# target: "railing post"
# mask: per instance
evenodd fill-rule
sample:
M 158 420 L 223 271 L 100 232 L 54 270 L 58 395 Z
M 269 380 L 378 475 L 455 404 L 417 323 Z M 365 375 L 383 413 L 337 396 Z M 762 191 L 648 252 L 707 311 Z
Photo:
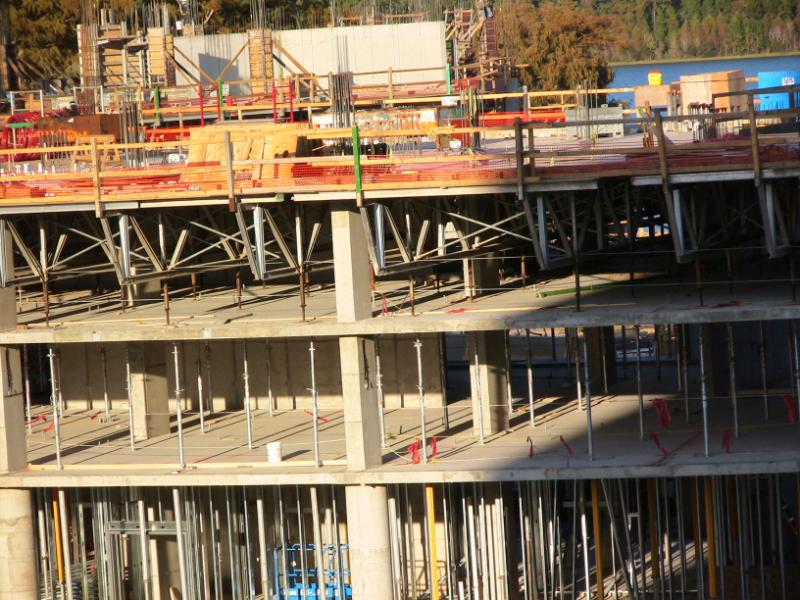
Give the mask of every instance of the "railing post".
M 157 110 L 161 108 L 161 94 L 160 87 L 156 86 L 154 89 L 154 107 L 157 112 L 155 113 L 154 126 L 159 127 L 161 123 L 161 113 Z
M 92 175 L 95 200 L 95 213 L 98 218 L 102 217 L 104 212 L 101 202 L 102 194 L 100 170 L 100 163 L 97 145 L 97 139 L 93 136 L 90 141 L 91 151 Z
M 224 131 L 224 139 L 226 162 L 226 172 L 228 192 L 228 200 L 230 213 L 235 211 L 235 176 L 233 163 L 234 157 L 234 151 L 232 143 L 230 131 Z
M 392 67 L 388 67 L 387 72 L 388 96 L 388 100 L 394 100 L 393 79 L 393 72 Z
M 525 174 L 524 165 L 524 151 L 521 119 L 517 117 L 514 122 L 515 136 L 516 175 L 517 177 L 517 197 L 519 201 L 524 201 L 524 195 Z
M 752 94 L 749 98 L 748 108 L 750 129 L 752 158 L 753 164 L 754 184 L 757 188 L 760 184 L 761 170 L 760 151 L 756 117 Z
M 352 130 L 353 151 L 354 161 L 355 188 L 356 194 L 356 201 L 358 208 L 363 207 L 364 203 L 364 197 L 362 183 L 362 171 L 360 149 L 360 135 L 358 125 L 353 125 Z
M 223 102 L 223 83 L 221 79 L 217 81 L 217 112 L 218 122 L 223 120 L 222 106 Z

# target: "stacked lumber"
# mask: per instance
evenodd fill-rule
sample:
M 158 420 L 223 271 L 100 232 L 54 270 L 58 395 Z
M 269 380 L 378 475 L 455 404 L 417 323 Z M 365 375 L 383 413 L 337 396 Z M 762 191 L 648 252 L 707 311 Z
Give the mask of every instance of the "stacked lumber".
M 206 166 L 210 167 L 224 165 L 226 159 L 225 134 L 230 133 L 235 161 L 257 161 L 298 156 L 303 145 L 304 133 L 308 130 L 305 124 L 241 123 L 227 123 L 192 129 L 188 157 L 189 166 Z M 291 164 L 270 165 L 254 164 L 236 170 L 237 185 L 246 181 L 257 187 L 259 181 L 266 179 L 289 178 L 292 172 Z M 223 169 L 211 169 L 195 175 L 199 182 L 209 183 L 218 179 L 225 174 Z

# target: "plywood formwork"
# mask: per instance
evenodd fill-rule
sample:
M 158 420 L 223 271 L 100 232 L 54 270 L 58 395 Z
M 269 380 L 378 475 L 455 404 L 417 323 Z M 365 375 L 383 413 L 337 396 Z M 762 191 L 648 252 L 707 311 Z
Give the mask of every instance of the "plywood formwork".
M 163 28 L 148 28 L 148 62 L 151 85 L 175 85 L 176 81 L 175 68 L 174 64 L 170 57 L 173 55 L 174 39 L 172 34 L 166 33 Z
M 248 52 L 250 68 L 250 76 L 252 80 L 252 91 L 253 95 L 266 94 L 271 90 L 274 81 L 273 48 L 272 31 L 268 29 L 256 29 L 247 31 L 248 39 Z

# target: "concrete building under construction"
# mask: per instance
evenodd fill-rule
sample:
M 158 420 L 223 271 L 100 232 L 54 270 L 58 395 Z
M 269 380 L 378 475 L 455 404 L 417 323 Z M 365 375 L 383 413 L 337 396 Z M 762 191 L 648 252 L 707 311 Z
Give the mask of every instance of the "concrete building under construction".
M 591 111 L 604 90 L 530 92 L 505 85 L 512 70 L 497 54 L 491 2 L 431 20 L 410 15 L 287 33 L 272 31 L 254 4 L 254 28 L 225 42 L 226 61 L 212 60 L 205 49 L 224 41 L 178 34 L 173 15 L 148 8 L 146 38 L 104 12 L 83 21 L 80 42 L 84 83 L 68 136 L 54 118 L 41 120 L 60 135 L 14 120 L 14 146 L 0 150 L 0 600 L 156 599 L 523 600 L 627 598 L 791 599 L 800 584 L 800 353 L 795 242 L 800 234 L 800 146 L 797 109 L 760 111 L 753 90 L 736 88 L 746 108 L 671 115 L 629 112 L 600 122 Z M 357 45 L 376 34 L 401 44 L 369 66 Z M 421 35 L 431 47 L 405 48 Z M 95 130 L 74 131 L 83 116 Z

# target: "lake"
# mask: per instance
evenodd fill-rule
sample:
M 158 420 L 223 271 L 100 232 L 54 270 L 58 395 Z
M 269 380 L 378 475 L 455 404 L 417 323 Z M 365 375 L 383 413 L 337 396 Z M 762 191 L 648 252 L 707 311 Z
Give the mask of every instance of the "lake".
M 759 72 L 772 71 L 800 70 L 800 54 L 791 56 L 770 56 L 743 58 L 727 58 L 667 63 L 640 63 L 613 67 L 614 75 L 609 87 L 614 88 L 647 85 L 648 81 L 648 72 L 655 70 L 662 71 L 664 83 L 678 81 L 681 75 L 687 75 L 718 71 L 740 69 L 744 70 L 746 76 L 756 76 Z M 617 94 L 612 99 L 623 101 L 633 101 L 633 94 Z M 749 87 L 758 87 L 751 83 Z

